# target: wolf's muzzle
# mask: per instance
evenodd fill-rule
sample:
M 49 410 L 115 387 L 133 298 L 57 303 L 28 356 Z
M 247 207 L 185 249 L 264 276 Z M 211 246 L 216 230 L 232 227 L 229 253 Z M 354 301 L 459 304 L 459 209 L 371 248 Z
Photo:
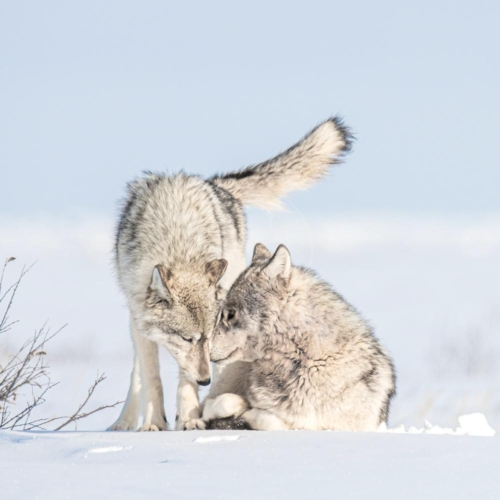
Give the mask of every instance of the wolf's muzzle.
M 198 385 L 205 386 L 209 385 L 211 381 L 211 378 L 209 378 L 207 379 L 201 381 L 199 379 L 197 382 Z

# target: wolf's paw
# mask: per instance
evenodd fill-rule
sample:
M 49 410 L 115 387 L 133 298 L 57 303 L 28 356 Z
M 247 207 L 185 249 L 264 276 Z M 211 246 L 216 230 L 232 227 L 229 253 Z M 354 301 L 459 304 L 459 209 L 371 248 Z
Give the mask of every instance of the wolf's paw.
M 109 428 L 108 426 L 107 431 L 131 431 L 135 430 L 135 425 L 127 421 L 123 420 L 119 420 L 112 424 Z
M 151 423 L 142 425 L 139 429 L 139 432 L 152 432 L 167 431 L 168 429 L 167 423 L 165 422 L 166 423 L 162 425 L 160 424 L 153 424 Z
M 232 417 L 237 418 L 248 409 L 248 404 L 242 397 L 236 394 L 229 393 L 225 393 L 214 399 L 206 399 L 203 415 L 203 419 L 206 421 L 210 421 L 216 419 L 222 419 Z
M 181 422 L 181 428 L 177 430 L 205 430 L 206 428 L 206 423 L 201 419 L 192 419 L 185 422 Z

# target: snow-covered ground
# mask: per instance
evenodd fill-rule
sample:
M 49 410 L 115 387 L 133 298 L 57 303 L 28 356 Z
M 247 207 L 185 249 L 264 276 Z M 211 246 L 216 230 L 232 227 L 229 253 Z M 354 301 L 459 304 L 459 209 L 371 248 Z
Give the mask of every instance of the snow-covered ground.
M 107 433 L 85 432 L 35 433 L 0 431 L 0 493 L 2 500 L 17 500 L 23 498 L 37 498 L 43 500 L 103 498 L 110 499 L 205 499 L 367 499 L 465 499 L 498 500 L 500 490 L 500 439 L 484 437 L 334 432 L 258 432 L 212 431 L 149 433 Z
M 492 426 L 500 432 L 500 368 L 497 361 L 500 353 L 500 214 L 454 215 L 337 214 L 316 216 L 292 212 L 265 215 L 257 211 L 248 214 L 250 229 L 248 249 L 259 240 L 272 247 L 284 242 L 290 248 L 294 262 L 314 268 L 370 320 L 378 336 L 394 357 L 398 373 L 398 392 L 391 409 L 391 425 L 422 426 L 425 419 L 443 426 L 455 426 L 458 414 L 483 412 Z M 116 285 L 112 263 L 113 220 L 108 217 L 89 215 L 0 220 L 0 256 L 15 255 L 18 259 L 9 266 L 6 280 L 13 280 L 24 263 L 38 262 L 26 277 L 15 301 L 11 316 L 21 322 L 0 341 L 0 356 L 9 352 L 17 342 L 49 319 L 53 328 L 69 323 L 48 349 L 53 381 L 59 382 L 43 409 L 43 414 L 51 416 L 66 414 L 75 408 L 85 395 L 98 369 L 108 376 L 95 395 L 95 403 L 110 403 L 124 398 L 127 390 L 132 355 L 124 301 Z M 164 351 L 161 356 L 168 419 L 173 422 L 177 373 L 175 364 Z M 79 429 L 104 430 L 119 413 L 116 409 L 97 414 L 79 425 Z
M 103 411 L 79 423 L 77 432 L 49 433 L 0 432 L 0 498 L 79 498 L 99 492 L 99 497 L 248 498 L 500 498 L 500 370 L 498 363 L 500 352 L 500 214 L 479 214 L 475 216 L 356 214 L 315 217 L 294 211 L 282 214 L 250 213 L 249 248 L 259 240 L 271 247 L 283 242 L 290 248 L 294 262 L 314 268 L 367 317 L 394 358 L 398 373 L 398 393 L 391 407 L 390 428 L 401 431 L 400 425 L 422 427 L 432 434 L 439 430 L 425 427 L 425 420 L 442 427 L 457 428 L 459 415 L 481 411 L 498 434 L 494 438 L 391 433 L 359 434 L 329 432 L 243 433 L 208 432 L 147 434 L 87 432 L 104 430 L 118 416 L 119 408 Z M 71 413 L 83 399 L 98 370 L 106 372 L 107 380 L 99 387 L 89 408 L 123 399 L 127 392 L 132 353 L 124 301 L 116 287 L 112 265 L 112 219 L 96 216 L 0 220 L 0 258 L 18 257 L 9 267 L 6 279 L 12 282 L 23 264 L 39 260 L 22 283 L 10 317 L 22 321 L 0 339 L 0 359 L 48 319 L 53 328 L 69 324 L 49 345 L 48 357 L 55 386 L 37 415 L 49 418 Z M 161 355 L 167 417 L 172 424 L 175 412 L 176 365 L 165 351 Z M 216 436 L 227 439 L 207 441 L 203 438 Z

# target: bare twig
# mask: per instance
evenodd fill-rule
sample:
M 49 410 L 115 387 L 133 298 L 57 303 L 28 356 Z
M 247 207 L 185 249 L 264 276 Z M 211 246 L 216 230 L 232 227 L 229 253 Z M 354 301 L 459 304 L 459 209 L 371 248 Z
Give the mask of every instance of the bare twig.
M 67 417 L 58 417 L 47 420 L 42 424 L 45 425 L 58 420 L 65 419 L 67 420 L 53 430 L 57 431 L 61 430 L 71 423 L 76 422 L 93 414 L 100 411 L 105 409 L 112 408 L 124 402 L 122 401 L 118 401 L 112 404 L 108 405 L 104 405 L 97 408 L 88 412 L 82 412 L 82 411 L 89 401 L 98 385 L 106 379 L 106 377 L 104 373 L 99 376 L 99 372 L 96 379 L 92 385 L 88 390 L 87 396 L 83 402 L 79 405 L 77 410 L 71 416 Z
M 31 269 L 35 264 L 34 263 L 27 267 L 23 266 L 21 273 L 18 279 L 12 286 L 8 288 L 4 295 L 0 297 L 0 303 L 4 300 L 7 295 L 11 292 L 11 294 L 1 320 L 0 321 L 0 334 L 6 332 L 6 325 L 8 318 L 8 314 L 12 305 L 14 299 L 18 288 L 23 278 Z M 3 276 L 5 269 L 6 265 L 10 262 L 12 258 L 7 259 L 2 272 L 2 283 L 3 281 Z
M 34 410 L 45 403 L 47 393 L 58 383 L 52 383 L 49 372 L 50 368 L 46 361 L 46 344 L 62 331 L 65 325 L 53 333 L 45 324 L 22 344 L 15 354 L 8 357 L 3 366 L 0 363 L 0 429 L 46 429 L 46 425 L 56 421 L 65 420 L 53 430 L 61 430 L 71 423 L 78 421 L 104 409 L 112 408 L 121 403 L 120 401 L 110 405 L 104 405 L 87 412 L 83 411 L 99 384 L 105 380 L 105 374 L 99 375 L 89 389 L 87 396 L 74 413 L 68 417 L 44 418 L 33 419 L 32 415 Z M 0 277 L 0 307 L 5 300 L 5 308 L 0 314 L 0 334 L 7 332 L 17 321 L 8 321 L 8 315 L 20 284 L 23 278 L 33 265 L 22 268 L 21 273 L 16 282 L 7 288 L 5 292 L 1 295 L 6 266 L 15 259 L 11 257 L 5 261 Z M 18 409 L 23 400 L 25 404 L 23 409 Z M 31 393 L 29 398 L 25 395 L 24 390 Z
M 14 260 L 16 260 L 16 258 L 14 257 L 10 257 L 6 259 L 3 266 L 1 275 L 0 276 L 0 296 L 1 294 L 5 270 L 8 264 Z

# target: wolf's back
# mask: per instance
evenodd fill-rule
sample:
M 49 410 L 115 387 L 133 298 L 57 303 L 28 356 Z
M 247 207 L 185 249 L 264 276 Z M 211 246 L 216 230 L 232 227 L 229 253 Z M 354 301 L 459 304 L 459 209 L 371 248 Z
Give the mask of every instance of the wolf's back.
M 244 205 L 251 205 L 266 209 L 281 208 L 281 198 L 291 191 L 305 189 L 327 174 L 330 166 L 341 162 L 342 156 L 350 150 L 353 137 L 349 129 L 344 125 L 339 117 L 333 117 L 316 127 L 300 141 L 284 152 L 271 159 L 257 165 L 248 167 L 240 171 L 214 177 L 209 181 L 229 192 Z

